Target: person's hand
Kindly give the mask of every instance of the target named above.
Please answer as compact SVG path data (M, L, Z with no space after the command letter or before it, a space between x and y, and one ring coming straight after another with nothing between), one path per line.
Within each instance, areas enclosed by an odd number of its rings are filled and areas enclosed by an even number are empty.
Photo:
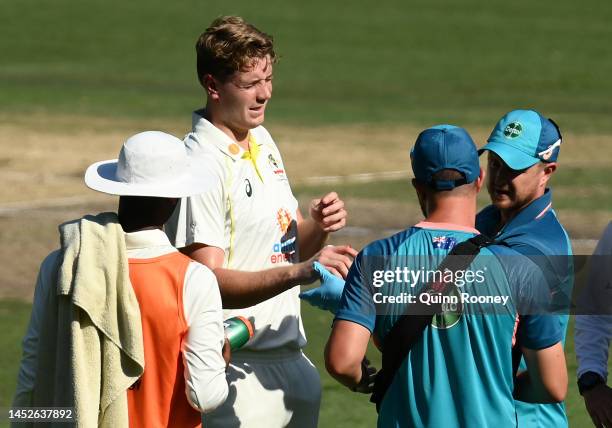
M376 368L370 366L370 361L364 357L361 364L362 375L360 381L355 387L351 388L352 391L367 394L373 393L375 379L377 374Z
M300 293L299 297L314 306L324 310L328 310L335 314L339 305L344 287L345 281L337 276L332 274L323 266L318 262L314 262L313 267L320 277L321 285L318 287Z
M596 385L593 389L584 392L583 395L587 410L595 426L599 428L612 428L612 388L611 388L604 384Z
M327 269L332 274L342 279L346 279L349 270L354 258L357 256L358 252L349 245L337 246L327 245L311 258L311 263L314 270L314 262L317 262ZM317 279L320 274L317 272Z
M325 232L334 232L340 230L346 225L347 213L344 207L345 205L336 192L330 192L321 198L312 200L309 209L310 216L321 229Z
M336 246L328 245L315 254L315 255L306 261L295 265L296 273L296 278L302 285L311 283L320 278L320 274L315 270L314 263L317 262L327 269L332 274L342 279L346 278L349 269L354 259L357 255L357 251L348 245L342 246Z
M231 347L228 339L226 336L222 350L222 356L226 364L226 369L228 368L231 357Z

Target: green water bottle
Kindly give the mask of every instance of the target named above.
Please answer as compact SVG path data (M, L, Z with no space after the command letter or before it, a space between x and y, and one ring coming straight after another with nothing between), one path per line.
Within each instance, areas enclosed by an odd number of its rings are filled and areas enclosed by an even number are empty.
M248 342L248 340L254 335L254 327L252 322L248 319L241 316L236 316L228 319L224 321L224 327L225 335L230 343L230 347L232 352L239 349Z

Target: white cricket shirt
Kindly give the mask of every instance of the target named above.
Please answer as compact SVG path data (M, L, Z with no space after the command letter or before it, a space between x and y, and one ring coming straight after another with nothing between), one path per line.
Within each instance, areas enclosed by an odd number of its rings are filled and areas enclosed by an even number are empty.
M193 130L184 139L188 150L202 168L210 170L218 179L218 186L194 197L183 198L166 227L166 231L171 240L179 248L195 243L199 243L224 249L225 254L224 268L245 271L258 271L299 262L296 215L299 204L292 193L279 152L269 133L261 126L250 131L250 151L245 151L228 136L205 119L201 110L193 113ZM289 290L250 308L224 311L224 318L240 315L254 318L255 335L243 349L262 350L281 348L300 349L307 343L300 315L299 286Z

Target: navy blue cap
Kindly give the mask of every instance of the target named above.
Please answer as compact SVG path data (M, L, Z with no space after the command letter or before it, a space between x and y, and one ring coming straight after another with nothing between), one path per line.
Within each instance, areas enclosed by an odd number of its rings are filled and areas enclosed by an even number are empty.
M427 129L420 133L411 152L411 161L415 179L432 187L439 190L450 190L460 185L474 182L480 174L480 168L477 149L472 139L465 129L450 125L438 125ZM451 169L463 174L464 178L459 180L434 180L433 175L444 169Z

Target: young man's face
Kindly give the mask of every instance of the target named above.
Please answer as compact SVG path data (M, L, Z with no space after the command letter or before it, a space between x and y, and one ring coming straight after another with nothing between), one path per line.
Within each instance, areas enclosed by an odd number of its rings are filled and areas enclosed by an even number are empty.
M218 110L224 124L235 131L247 131L261 125L264 120L265 109L272 94L272 76L273 68L269 56L256 60L252 68L246 71L235 72L224 82L217 82L217 96Z
M524 170L511 170L498 155L490 151L488 152L487 175L487 188L493 204L501 211L508 216L512 216L543 194L547 180L547 176L544 166L539 162Z

